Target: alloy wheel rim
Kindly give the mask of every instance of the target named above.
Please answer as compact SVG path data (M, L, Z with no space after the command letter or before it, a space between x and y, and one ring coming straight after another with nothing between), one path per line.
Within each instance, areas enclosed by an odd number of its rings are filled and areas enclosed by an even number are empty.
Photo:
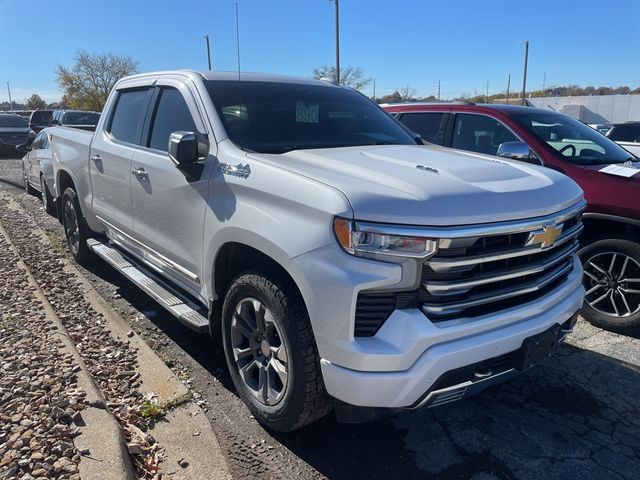
M65 232L71 249L73 253L77 253L79 249L79 229L77 221L77 217L73 203L69 200L66 200L64 206L64 220Z
M239 302L234 312L231 322L231 343L234 360L238 369L239 375L246 388L255 399L264 405L273 406L280 402L286 392L289 373L288 353L279 328L274 317L264 303L253 298L245 298Z
M591 308L602 314L610 317L621 318L628 317L640 311L640 263L630 256L619 252L604 252L592 256L584 262L584 267L586 295L585 300Z

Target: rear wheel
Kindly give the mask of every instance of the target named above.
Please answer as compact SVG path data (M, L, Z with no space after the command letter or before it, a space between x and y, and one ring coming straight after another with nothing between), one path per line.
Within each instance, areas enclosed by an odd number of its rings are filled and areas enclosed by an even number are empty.
M86 242L88 238L88 228L81 211L76 192L71 186L64 191L62 202L62 207L63 225L70 252L76 261L81 264L89 262L94 258Z
M275 431L291 431L317 420L328 413L332 406L323 384L317 351L305 307L294 290L286 281L257 273L246 273L236 278L227 292L222 310L222 331L225 355L231 376L239 395L257 420Z
M47 185L43 174L40 177L40 187L41 197L45 211L50 215L55 215L55 206L53 198Z
M27 194L32 195L38 195L38 192L31 185L29 181L28 176L23 166L23 175L24 187Z
M583 263L586 294L581 314L591 323L602 328L618 329L640 327L640 245L632 236L622 236L618 238L607 238L595 241L582 249L579 254Z

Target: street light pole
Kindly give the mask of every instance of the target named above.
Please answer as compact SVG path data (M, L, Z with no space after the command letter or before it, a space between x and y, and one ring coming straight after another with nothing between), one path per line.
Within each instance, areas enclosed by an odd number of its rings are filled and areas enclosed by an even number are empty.
M208 69L210 72L211 68L211 59L210 48L209 35L205 33L204 38L206 41L207 51L208 65Z
M522 94L522 98L521 102L523 106L526 104L525 98L526 92L527 68L528 64L528 58L529 42L528 40L524 42L525 48L524 70L523 81Z
M9 99L10 107L10 111L13 112L13 106L11 97L10 86L9 81L7 81L7 86Z
M509 104L510 85L511 75L512 74L508 74L508 80L506 94L506 103Z
M333 0L335 4L335 27L336 49L336 81L339 85L340 81L340 58L339 35L339 0Z

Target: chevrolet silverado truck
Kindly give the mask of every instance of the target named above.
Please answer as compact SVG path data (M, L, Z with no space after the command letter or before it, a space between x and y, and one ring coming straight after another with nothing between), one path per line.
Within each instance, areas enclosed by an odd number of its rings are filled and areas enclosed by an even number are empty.
M131 76L116 83L94 133L61 127L51 129L55 201L72 256L81 263L100 256L190 328L213 336L222 345L230 375L240 396L257 419L271 429L290 432L335 410L340 421L366 421L404 409L433 406L456 400L531 367L549 355L573 327L583 298L582 269L576 255L584 201L581 189L565 175L540 167L428 146L371 101L354 90L325 81L253 74L180 71Z

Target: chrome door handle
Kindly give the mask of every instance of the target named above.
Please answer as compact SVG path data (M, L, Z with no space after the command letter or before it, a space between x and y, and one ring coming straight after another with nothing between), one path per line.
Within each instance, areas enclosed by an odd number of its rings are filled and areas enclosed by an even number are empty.
M145 169L141 167L136 167L132 172L133 175L140 179L147 179L148 177L148 175Z
M96 154L92 154L89 159L95 162L100 162L102 160L100 155Z

